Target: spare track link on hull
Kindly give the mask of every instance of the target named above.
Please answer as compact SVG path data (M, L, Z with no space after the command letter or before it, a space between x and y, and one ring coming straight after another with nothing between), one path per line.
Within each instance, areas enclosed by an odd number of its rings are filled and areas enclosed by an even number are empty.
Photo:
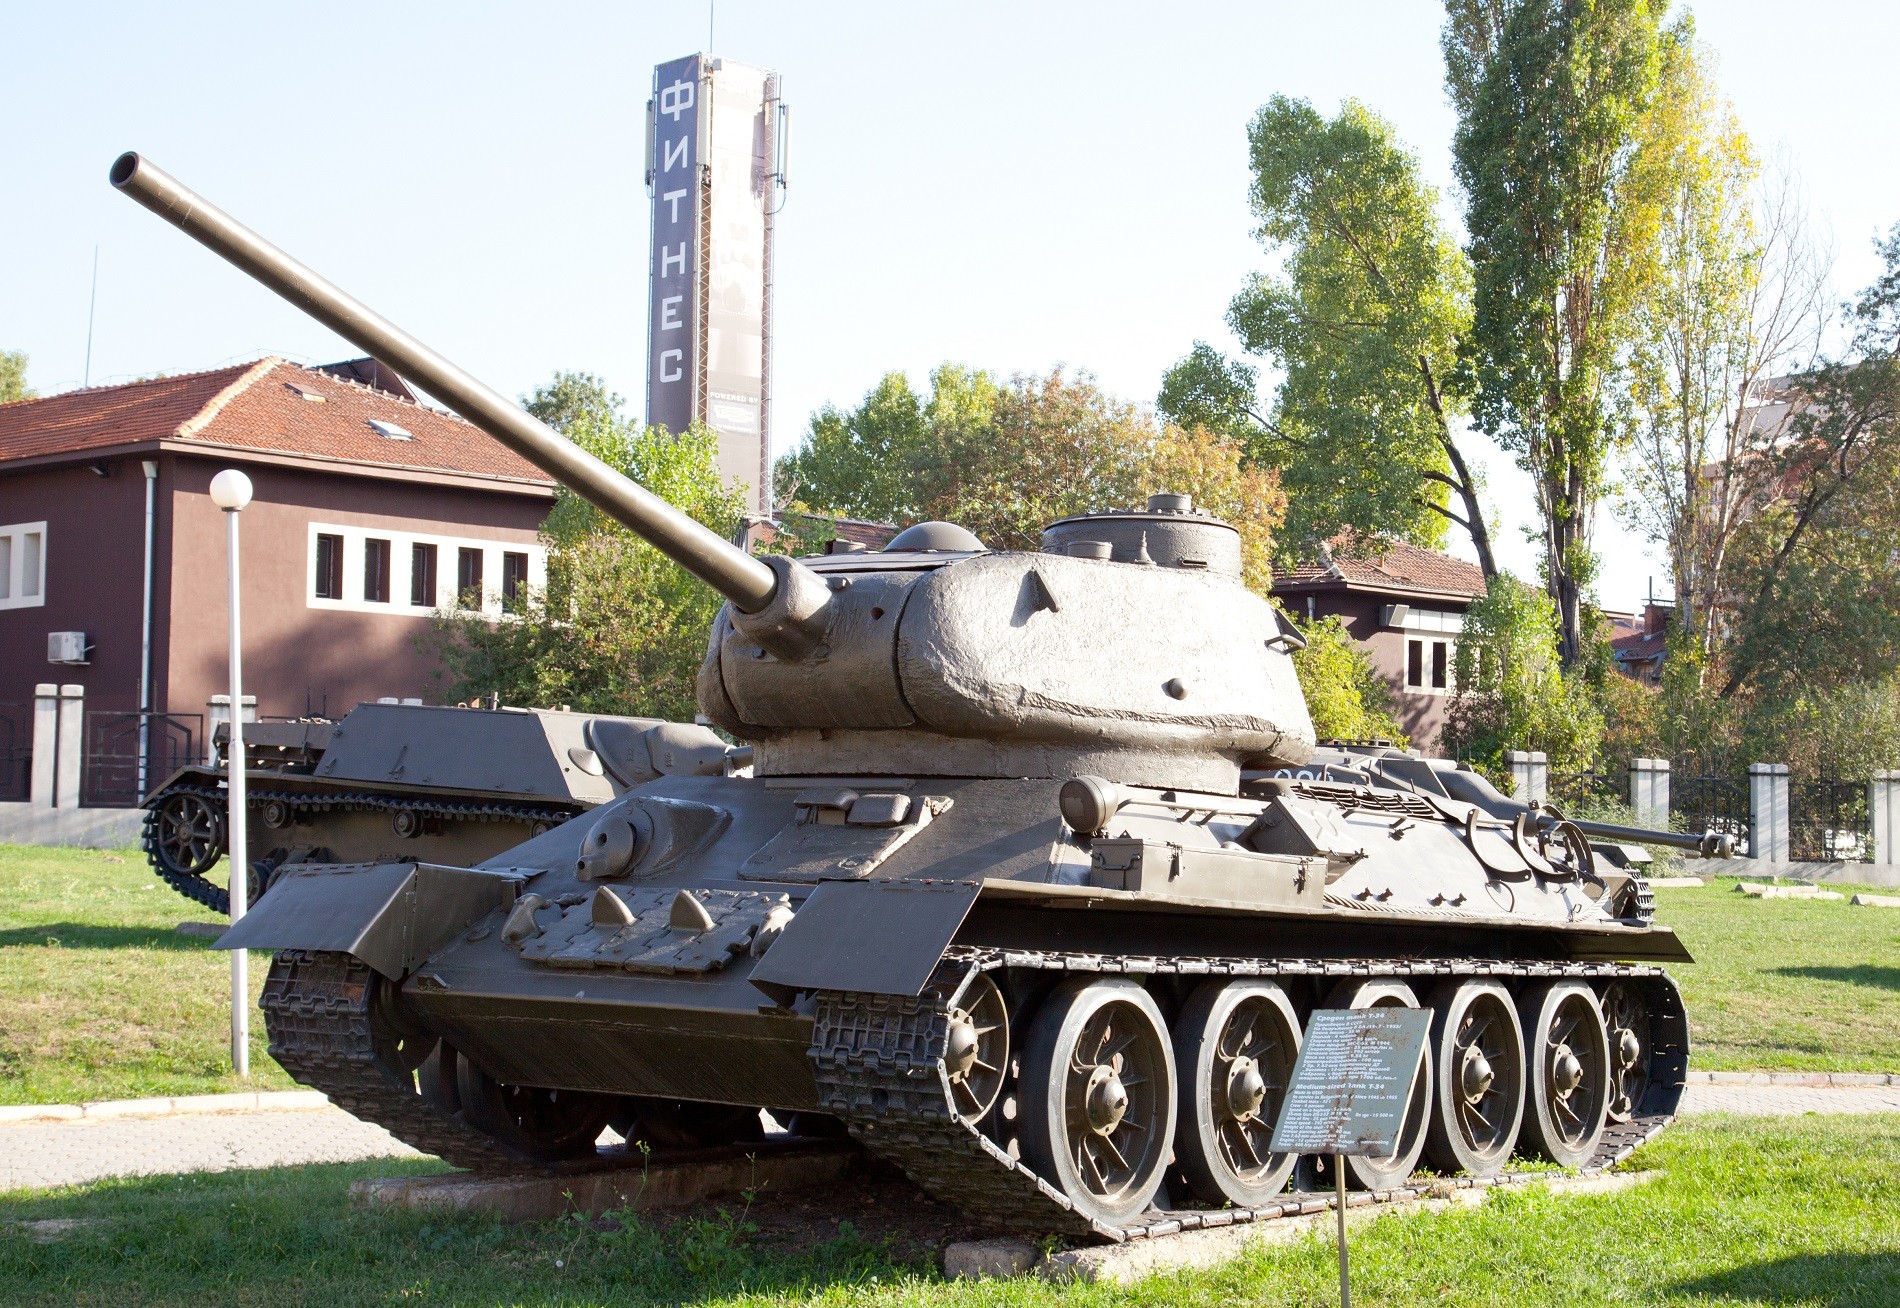
M260 1001L269 1034L269 1053L300 1083L323 1092L335 1104L358 1118L379 1125L406 1144L461 1168L480 1171L519 1171L525 1165L478 1131L436 1110L398 1070L386 1070L376 1053L369 1009L374 975L366 965L343 953L285 950L275 954Z
M583 810L579 806L554 804L541 807L492 803L483 801L427 800L369 792L316 793L299 791L281 791L247 786L247 813L253 820L262 821L257 811L271 800L280 800L296 808L324 812L340 809L351 811L411 811L427 815L481 821L565 822ZM223 807L227 792L220 786L180 783L151 796L144 818L141 844L155 873L180 894L214 911L229 914L229 891L202 875L170 869L158 854L158 802L173 794L193 793Z
M1018 1231L1094 1237L1116 1242L1323 1211L1331 1197L1290 1191L1260 1208L1151 1211L1143 1221L1116 1228L1076 1213L1070 1201L953 1109L942 1063L949 1005L970 972L1010 968L1082 973L1433 978L1452 976L1601 979L1663 975L1661 968L1620 964L1513 963L1494 960L1353 961L1160 958L952 949L917 998L859 992L820 991L810 1054L822 1109L845 1120L853 1137L936 1197L986 1221ZM1610 1124L1583 1173L1603 1171L1658 1134L1674 1117L1671 1110ZM1506 1173L1498 1178L1419 1182L1370 1193L1372 1203L1424 1196L1436 1187L1481 1188L1533 1179L1540 1173Z

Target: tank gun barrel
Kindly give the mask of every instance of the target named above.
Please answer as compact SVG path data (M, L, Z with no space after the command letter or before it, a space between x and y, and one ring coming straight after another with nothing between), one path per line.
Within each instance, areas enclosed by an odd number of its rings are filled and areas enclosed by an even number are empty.
M520 407L190 190L135 152L127 152L111 166L111 184L443 402L447 406L631 530L727 598L743 614L764 611L780 588L780 573L713 532L532 417Z

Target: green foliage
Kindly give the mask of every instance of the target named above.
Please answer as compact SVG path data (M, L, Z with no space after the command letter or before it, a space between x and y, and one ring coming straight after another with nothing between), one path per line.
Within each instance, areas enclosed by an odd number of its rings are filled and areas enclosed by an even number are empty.
M1557 605L1561 653L1567 666L1584 655L1584 597L1596 569L1588 541L1594 509L1604 489L1613 432L1607 419L1609 383L1631 332L1632 316L1652 272L1659 212L1667 181L1640 150L1649 122L1667 38L1659 26L1661 6L1646 0L1448 0L1443 42L1449 88L1460 119L1453 145L1457 178L1466 198L1467 247L1474 270L1473 319L1464 354L1476 421L1515 454L1533 478L1544 529L1545 581Z
M459 699L496 694L506 703L691 720L695 710L695 679L721 599L716 592L579 497L562 490L542 532L549 551L547 589L529 597L522 612L497 622L467 611L438 612L425 639L444 664L448 698ZM723 481L717 466L716 434L698 425L676 437L658 428L640 428L621 415L621 400L589 375L562 373L527 401L525 407L590 452L721 535L733 535L743 510L743 494Z
M1365 740L1382 739L1404 746L1408 741L1393 712L1392 691L1336 614L1304 623L1294 621L1308 644L1291 656L1319 739Z
M1427 547L1442 546L1449 523L1469 532L1487 573L1494 571L1476 482L1453 437L1460 401L1447 388L1459 341L1469 322L1469 268L1437 217L1438 195L1419 176L1417 161L1397 140L1388 123L1354 100L1328 120L1303 101L1276 96L1260 109L1249 130L1257 236L1270 249L1285 254L1280 275L1256 274L1230 305L1229 322L1249 352L1271 358L1285 371L1269 419L1255 412L1256 371L1200 343L1165 376L1158 402L1164 415L1183 425L1197 423L1245 437L1252 460L1279 471L1290 498L1286 557L1338 536L1402 538Z
M23 351L0 351L0 404L37 398L37 392L26 385L26 369L29 359Z
M1441 749L1501 782L1508 774L1503 757L1506 750L1543 750L1553 771L1585 771L1595 763L1604 733L1604 718L1593 699L1587 674L1566 675L1558 651L1556 613L1550 597L1506 573L1493 580L1485 594L1467 610L1455 657L1456 689L1441 740Z
M1139 506L1151 492L1171 491L1195 495L1197 503L1233 523L1240 532L1249 583L1262 590L1270 583L1271 540L1285 513L1285 500L1274 473L1246 465L1243 446L1219 430L1164 426L1145 410L1106 395L1089 375L1016 376L1000 385L984 372L946 363L933 372L929 396L918 396L901 374L888 374L851 411L828 406L815 415L804 443L780 461L774 478L781 498L816 512L906 524L933 519L958 522L994 549L1037 549L1043 527L1061 518L1094 509Z

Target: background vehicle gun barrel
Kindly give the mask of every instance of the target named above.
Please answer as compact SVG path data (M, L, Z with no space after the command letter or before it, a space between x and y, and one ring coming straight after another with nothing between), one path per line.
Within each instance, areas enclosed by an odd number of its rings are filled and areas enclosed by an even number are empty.
M766 608L781 584L774 570L646 490L523 411L512 402L249 229L132 151L117 158L110 171L111 184L419 386L617 521L628 527L749 614Z
M1571 818L1567 820L1588 836L1620 841L1627 841L1680 849L1708 858L1727 858L1733 856L1734 837L1724 832L1684 833L1617 825Z

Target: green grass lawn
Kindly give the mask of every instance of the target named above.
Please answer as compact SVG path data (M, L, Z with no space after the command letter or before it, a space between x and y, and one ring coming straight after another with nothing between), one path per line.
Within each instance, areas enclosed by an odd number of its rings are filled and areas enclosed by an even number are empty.
M230 956L175 931L179 921L222 919L181 897L155 876L138 850L107 852L0 845L0 1104L53 1103L294 1086L265 1052L263 1025L255 1006L267 958L252 957L252 1079L243 1082L228 1073Z
M1156 1277L1134 1287L1052 1287L1033 1280L945 1284L930 1253L868 1242L851 1230L825 1231L791 1246L774 1238L770 1211L701 1215L663 1227L629 1218L615 1231L572 1220L507 1227L477 1216L352 1210L345 1199L350 1179L427 1165L383 1163L106 1182L70 1191L0 1197L0 1283L12 1305L261 1303L710 1304L744 1303L1325 1305L1337 1302L1335 1258L1327 1237L1252 1252L1211 1271ZM1900 1302L1900 1116L1701 1120L1677 1125L1631 1163L1662 1174L1634 1191L1599 1197L1553 1195L1539 1188L1492 1195L1480 1210L1387 1216L1353 1233L1354 1301L1365 1306L1671 1304L1890 1306Z
M157 880L139 854L0 846L0 1103L47 1103L292 1086L265 1053L262 1022L253 1005L252 1079L241 1083L227 1073L228 956L174 930L179 921L214 919ZM1900 911L1849 907L1846 903L1746 899L1725 882L1700 890L1659 890L1659 916L1680 932L1699 962L1674 968L1687 996L1695 1043L1693 1065L1704 1069L1900 1070ZM265 955L252 955L253 1002L266 966Z
M1676 929L1698 962L1669 968L1683 989L1692 1027L1691 1066L1710 1070L1900 1071L1900 910L1851 906L1847 901L1765 900L1735 894L1735 881L1726 879L1699 889L1658 889L1658 920Z

